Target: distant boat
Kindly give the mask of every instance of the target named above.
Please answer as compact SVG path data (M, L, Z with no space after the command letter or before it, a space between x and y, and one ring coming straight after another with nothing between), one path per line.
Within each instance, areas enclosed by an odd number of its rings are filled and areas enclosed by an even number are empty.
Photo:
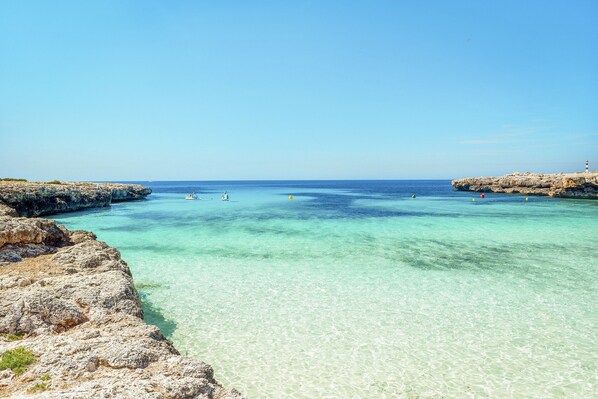
M226 191L222 194L221 199L223 201L229 201L229 195Z
M185 196L185 199L188 200L197 200L198 198L198 197L195 193L194 191L193 193Z

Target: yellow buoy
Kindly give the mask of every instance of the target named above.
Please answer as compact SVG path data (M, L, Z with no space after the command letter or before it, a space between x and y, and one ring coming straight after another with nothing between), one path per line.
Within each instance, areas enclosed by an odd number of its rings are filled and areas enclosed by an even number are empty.
M526 197L525 200L528 201L528 197Z
M293 199L293 195L289 195L289 200L292 200Z
M472 202L475 202L475 198L472 198Z

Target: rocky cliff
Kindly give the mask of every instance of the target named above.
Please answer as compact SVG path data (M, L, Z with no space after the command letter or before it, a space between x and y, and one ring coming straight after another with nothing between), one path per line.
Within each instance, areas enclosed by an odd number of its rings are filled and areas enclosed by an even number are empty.
M113 202L136 200L144 198L151 193L151 189L140 185L132 184L102 183L64 183L54 184L30 182L0 182L0 202L14 209L21 216L36 216L67 212L90 208L107 206Z
M526 195L537 195L554 197L571 198L598 199L598 172L583 173L555 174L547 174L517 173L518 172L500 177L477 177L457 179L450 183L457 189L461 191L489 192L500 193L514 193Z
M0 352L5 367L4 355L23 349L33 357L32 363L20 372L16 367L0 369L0 397L23 398L83 398L164 399L169 398L238 399L242 397L237 391L224 388L215 381L212 368L207 364L180 356L171 343L165 339L158 328L145 323L138 293L134 287L130 271L117 250L97 240L93 234L85 231L70 231L48 219L18 217L17 214L30 214L51 208L32 201L34 209L29 210L25 204L14 208L0 204ZM81 195L71 191L72 204L81 203ZM44 203L52 204L51 195L43 193Z

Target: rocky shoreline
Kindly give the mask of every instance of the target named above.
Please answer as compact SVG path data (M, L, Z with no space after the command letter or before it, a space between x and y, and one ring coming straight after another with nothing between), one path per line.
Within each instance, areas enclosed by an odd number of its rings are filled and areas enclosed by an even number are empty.
M104 207L116 202L143 199L152 193L150 188L135 184L103 183L48 183L26 182L0 182L0 202L16 210L19 216L39 216L80 210L89 208Z
M456 179L451 182L452 186L461 191L487 192L545 196L564 198L598 199L598 172L582 173L539 174L525 173L516 173L498 177L476 177Z
M33 361L21 373L16 367L0 370L0 397L23 398L142 398L155 399L170 398L239 399L243 396L235 390L222 387L214 378L211 366L182 356L157 328L144 322L140 298L134 286L130 271L117 250L96 239L95 234L84 231L70 231L50 220L23 216L48 214L108 205L112 202L144 198L151 190L142 186L128 185L78 183L55 185L36 183L0 183L0 354L24 351L32 354Z

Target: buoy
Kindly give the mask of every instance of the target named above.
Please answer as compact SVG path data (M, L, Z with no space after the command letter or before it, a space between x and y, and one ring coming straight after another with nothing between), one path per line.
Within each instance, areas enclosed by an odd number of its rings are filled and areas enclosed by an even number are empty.
M289 200L292 200L293 199L293 195L289 195Z
M475 198L472 198L472 202L475 202Z
M526 196L525 201L528 201L528 197L527 198Z
M414 194L413 193L412 198L416 198L416 195Z
M480 198L483 198L481 199L485 198L485 194L483 192L480 196Z

